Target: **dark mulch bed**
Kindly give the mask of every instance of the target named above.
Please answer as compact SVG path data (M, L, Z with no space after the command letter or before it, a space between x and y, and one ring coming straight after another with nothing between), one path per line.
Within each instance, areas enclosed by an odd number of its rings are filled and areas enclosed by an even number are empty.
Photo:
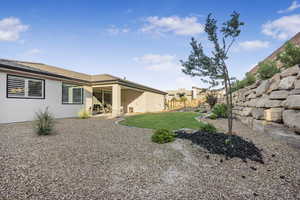
M229 135L222 133L214 133L200 132L201 131L191 134L186 133L182 132L177 133L177 138L185 139L189 140L194 144L198 145L206 149L209 153L223 155L227 158L226 159L230 158L237 157L241 159L246 163L247 159L258 162L264 164L263 157L261 153L262 149L257 148L253 142L246 140L239 136L235 135Z

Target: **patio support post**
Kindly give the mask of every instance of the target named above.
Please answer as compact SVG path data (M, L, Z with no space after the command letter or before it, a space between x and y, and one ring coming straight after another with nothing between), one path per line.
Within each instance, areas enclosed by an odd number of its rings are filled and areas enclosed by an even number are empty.
M121 86L117 84L116 84L112 86L112 116L115 117L120 115L121 113Z
M93 102L93 88L89 86L85 86L83 87L84 89L84 93L83 97L85 98L84 101L85 106L85 110L89 112L92 112Z

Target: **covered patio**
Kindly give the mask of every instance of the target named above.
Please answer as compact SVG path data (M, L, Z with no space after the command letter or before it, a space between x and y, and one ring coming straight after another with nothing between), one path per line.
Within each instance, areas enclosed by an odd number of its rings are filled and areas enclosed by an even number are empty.
M106 114L112 114L112 116L116 116L121 115L127 113L139 112L143 112L143 110L145 103L143 100L144 91L139 89L129 87L118 84L113 84L109 85L98 85L92 86L92 111L93 115Z

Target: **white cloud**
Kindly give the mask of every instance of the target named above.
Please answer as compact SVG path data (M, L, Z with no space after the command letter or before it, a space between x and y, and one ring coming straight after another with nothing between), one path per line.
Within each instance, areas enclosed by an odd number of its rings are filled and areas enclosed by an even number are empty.
M106 29L106 30L109 34L114 35L118 35L122 33L126 33L130 32L130 29L128 28L119 28L113 25Z
M165 33L173 33L177 35L195 35L203 32L205 30L204 29L203 25L199 23L197 17L194 16L182 18L178 17L179 16L163 17L152 16L145 19L146 23L140 30L143 32L153 33L156 34L161 35Z
M172 55L168 55L152 54L146 54L146 55L139 57L135 57L134 60L135 61L139 63L144 65L146 69L154 71L162 71L174 69L174 70L180 68L179 64L176 60L176 57Z
M24 56L33 56L41 54L43 52L39 49L35 48L33 49L31 49L25 52L24 51Z
M273 21L270 21L265 24L263 24L262 29L262 33L264 34L280 40L285 40L291 37L300 31L300 14L294 14L296 15L284 16L282 17Z
M293 1L291 5L287 9L283 10L279 10L278 12L279 14L291 12L296 9L300 8L300 4L295 0L296 1Z
M22 24L22 22L17 18L13 17L9 17L1 20L0 21L0 41L15 41L19 39L20 37L20 33L25 31L28 30L29 26L27 25Z
M199 79L198 78L199 82L195 80L188 76L180 76L175 79L175 84L177 87L178 88L182 88L191 89L193 85L194 86L199 86L200 82L201 83ZM202 83L201 85L203 86L204 84Z
M247 41L241 42L239 43L237 48L240 50L244 50L248 51L260 49L264 48L268 48L270 45L271 44L267 41L255 40L251 40L253 41Z

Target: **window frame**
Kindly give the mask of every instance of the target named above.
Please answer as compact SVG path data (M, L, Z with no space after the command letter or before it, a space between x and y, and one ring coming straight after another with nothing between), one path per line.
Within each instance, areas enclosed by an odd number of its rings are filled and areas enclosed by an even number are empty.
M44 79L35 78L26 76L23 76L11 74L7 74L6 79L6 98L17 99L36 99L40 100L42 99L44 100L46 96L45 87L46 82L45 81ZM9 77L12 77L23 78L25 82L25 87L24 85L25 91L25 92L24 96L11 96L9 95L8 86L8 81ZM36 97L28 96L28 82L29 80L36 81L41 81L42 83L42 97ZM27 85L26 83L27 81ZM27 93L27 97L26 95Z
M61 95L62 93L61 99L62 105L84 105L84 90L83 86L79 85L75 85L67 83L62 82L61 87L61 93L62 91ZM73 103L73 96L72 99L72 103L67 103L63 101L63 87L64 83L66 85L71 85L77 87L79 87L81 90L81 103Z

